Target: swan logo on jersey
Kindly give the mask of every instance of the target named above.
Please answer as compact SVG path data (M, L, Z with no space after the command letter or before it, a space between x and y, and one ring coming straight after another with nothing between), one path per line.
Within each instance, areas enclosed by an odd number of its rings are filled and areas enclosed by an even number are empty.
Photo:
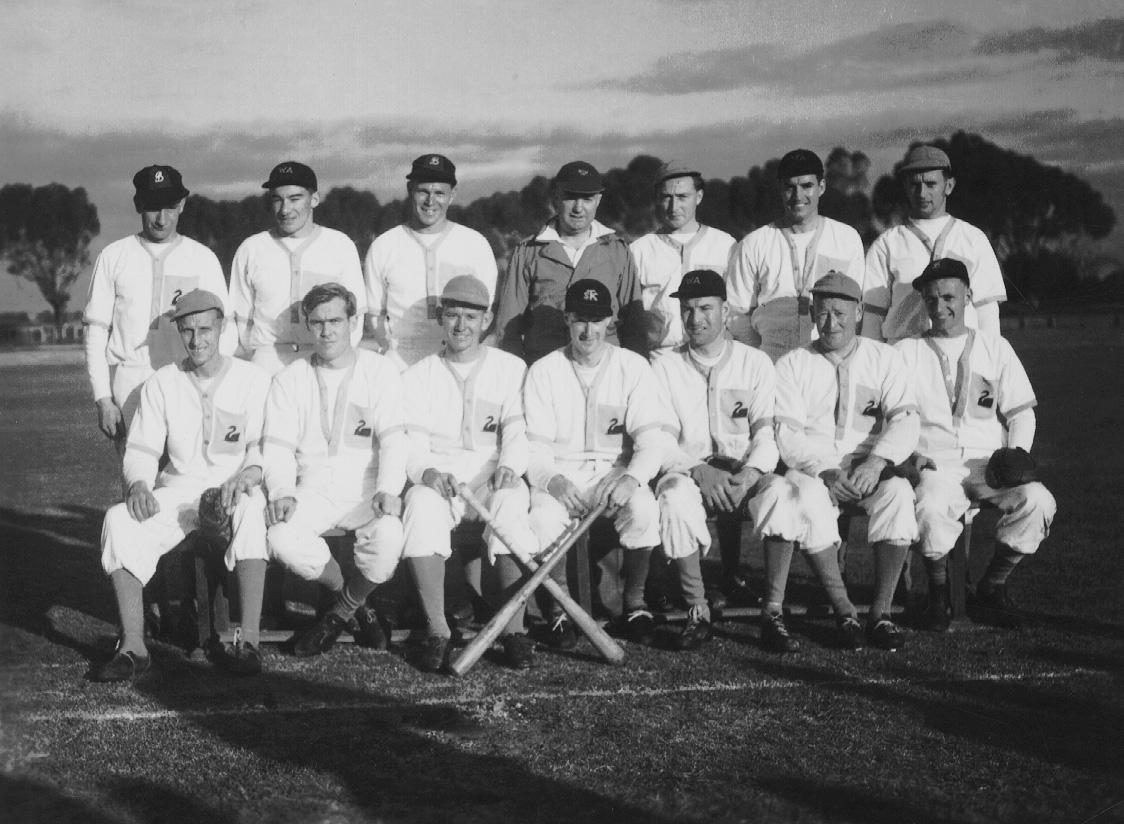
M606 435L621 435L625 432L624 424L615 417L610 419L608 427L606 431Z
M482 431L492 433L498 432L498 423L494 415L488 415L485 420Z
M240 433L236 425L229 425L224 436L224 442L237 443L240 439Z
M365 438L372 436L372 429L365 420L360 419L356 427L352 433L356 436Z
M977 405L981 407L991 409L994 405L994 399L989 389L984 389L981 393L977 401Z
M731 419L748 418L748 409L741 401L735 402L735 404L731 413Z

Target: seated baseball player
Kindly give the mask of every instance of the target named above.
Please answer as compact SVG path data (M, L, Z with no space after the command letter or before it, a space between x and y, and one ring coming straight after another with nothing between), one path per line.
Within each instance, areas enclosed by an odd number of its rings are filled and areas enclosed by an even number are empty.
M222 298L212 292L196 289L179 298L172 314L188 355L183 361L160 368L142 387L139 405L128 436L122 467L128 492L125 501L110 508L105 517L101 539L103 565L113 584L121 621L121 636L114 656L91 674L96 681L122 681L144 673L151 666L144 640L142 588L154 575L159 558L174 548L197 526L201 492L218 486L222 509L231 516L232 538L225 552L226 565L237 572L241 602L241 642L221 652L216 662L239 674L252 675L260 672L259 627L266 562L266 550L260 443L265 402L270 377L254 365L220 354L219 347L225 322ZM169 460L163 471L157 469L165 449Z
M544 356L529 368L524 386L524 409L531 451L528 475L531 485L531 525L542 548L551 544L572 520L607 502L606 517L612 518L623 551L623 627L634 641L650 643L653 637L653 620L645 605L644 591L652 550L659 542L659 510L648 484L656 475L670 443L668 432L673 427L651 368L642 356L608 343L607 336L613 305L609 289L600 281L580 278L568 287L563 308L571 343ZM549 642L563 650L576 645L575 629L556 603L552 608ZM556 581L566 585L563 563L553 569Z
M314 626L296 637L293 650L297 656L313 656L331 649L353 614L358 622L360 640L379 649L387 644L373 608L364 605L368 595L395 572L402 549L401 495L410 445L404 427L401 380L397 369L384 356L354 346L354 330L361 321L354 294L338 283L315 285L302 300L301 309L314 343L311 360L297 359L275 376L267 401L263 450L269 502L266 512L270 555L305 580L317 581L336 594L334 602ZM321 533L334 527L355 531L355 572L347 581Z
M911 483L892 471L915 450L920 424L911 386L901 355L888 345L855 336L862 313L860 288L854 280L831 271L813 285L811 313L819 339L780 358L777 363L776 436L781 459L789 469L785 476L797 501L794 518L779 534L788 541L798 542L827 593L837 618L841 645L851 648L863 647L867 639L876 647L893 651L904 643L903 635L891 619L891 601L910 544L918 538ZM841 577L838 560L840 506L860 506L869 516L868 537L875 555L875 589L865 636ZM762 611L779 616L783 604L784 586L771 587ZM791 544L784 566L791 557Z
M450 531L460 522L475 515L458 493L459 484L463 482L487 504L503 535L521 542L530 556L540 549L528 522L529 491L522 477L527 468L528 453L521 394L525 368L522 359L480 343L492 319L489 288L472 274L450 278L441 293L438 319L444 338L444 351L424 358L403 373L408 427L412 448L407 473L412 485L406 494L403 520L405 542L403 555L416 583L428 627L421 666L424 671L439 671L445 667L451 631L445 617L445 560L451 556ZM518 669L533 666L533 644L525 633L522 609L511 621L501 639L507 663ZM488 553L502 591L513 592L522 580L521 571L502 541L487 534Z
M679 649L695 649L710 636L710 613L701 573L701 558L712 543L706 513L743 518L747 503L759 485L784 484L774 473L778 458L773 429L775 371L770 358L762 352L727 338L725 331L729 316L725 280L713 270L698 270L685 274L675 296L679 301L686 344L655 360L652 366L663 392L664 401L677 417L678 445L665 460L666 471L655 488L660 506L660 528L663 550L678 573L681 590L688 607L688 621L676 644Z
M977 588L976 618L1002 626L1017 626L1020 621L1007 596L1006 580L1018 563L1035 551L1047 534L1057 506L1051 493L1034 478L1034 463L1029 455L1036 430L1036 398L1020 360L1005 338L968 328L967 317L972 299L968 268L958 259L942 258L931 262L913 282L933 327L921 336L900 341L896 346L914 379L921 420L920 442L912 460L921 477L915 492L920 544L930 583L924 624L937 632L949 628L947 557L962 530L960 519L973 501L988 501L1000 510L994 555Z

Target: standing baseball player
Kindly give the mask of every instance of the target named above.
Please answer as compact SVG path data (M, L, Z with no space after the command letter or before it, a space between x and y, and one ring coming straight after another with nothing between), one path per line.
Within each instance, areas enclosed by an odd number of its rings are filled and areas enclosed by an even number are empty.
M301 316L301 300L314 285L337 282L357 296L359 317L366 313L366 295L356 245L344 233L315 224L314 211L319 202L317 177L309 166L293 161L286 161L274 167L262 188L268 190L267 198L275 224L273 229L250 236L238 247L231 268L231 302L243 355L273 375L298 358L308 356L315 347L314 335ZM363 331L361 323L351 331L353 346L358 346Z
M644 590L652 550L659 542L659 510L649 486L670 446L668 432L673 428L650 366L642 356L611 344L608 339L614 303L610 290L600 280L580 279L566 289L564 309L571 342L535 362L528 371L524 386L524 407L531 453L528 475L531 485L531 524L541 546L549 546L573 519L606 501L623 550L623 626L629 636L640 643L651 643L654 623L645 605ZM577 641L574 626L554 604L549 642L561 649L572 648ZM556 580L565 586L565 566L560 564L553 569Z
M198 524L201 492L219 486L221 508L231 516L232 537L226 551L226 565L238 575L241 604L241 641L223 651L216 662L243 676L260 673L259 626L267 556L266 549L260 442L265 401L270 377L255 366L222 354L219 347L225 322L223 301L216 293L194 289L179 297L172 314L188 356L183 361L160 368L144 385L124 452L123 469L128 491L125 501L108 509L101 536L102 563L113 584L121 622L121 636L114 656L91 674L95 681L121 681L143 674L151 666L144 640L143 587L154 575L159 558L177 546ZM164 471L157 467L166 450L169 461Z
M610 321L606 329L607 341L646 355L646 343L640 285L634 261L625 240L594 219L604 190L601 175L590 163L575 161L563 165L552 181L551 196L555 215L537 235L520 243L513 252L499 292L496 324L501 347L531 363L566 344L570 337L564 315L564 300L570 285L580 279L599 280L611 298Z
M700 173L683 164L669 163L662 166L656 176L654 188L659 229L632 242L629 247L636 264L641 287L649 352L653 358L683 344L684 338L679 306L672 296L685 274L694 270L712 270L724 276L735 240L725 232L699 223L695 215L704 195L704 183Z
M842 645L858 649L866 640L840 574L837 550L840 540L837 522L841 506L859 506L869 515L868 538L873 546L875 562L875 591L865 633L873 646L893 651L904 643L903 635L891 619L891 601L909 547L918 537L912 485L891 471L907 459L916 447L920 423L909 377L900 354L890 346L856 336L862 313L860 288L853 279L831 271L812 286L812 315L819 339L782 357L777 363L776 436L781 459L789 468L785 477L798 503L796 516L780 536L788 541L799 542L835 609ZM771 584L763 609L763 620L779 622L785 588ZM793 547L789 542L787 557L776 556L786 572L775 580L783 583Z
M176 301L192 289L203 288L219 296L226 307L227 287L218 259L209 248L176 232L188 192L178 171L171 166L153 165L138 171L134 177L134 205L141 219L141 232L106 245L95 262L84 316L86 364L98 414L99 427L123 454L127 431L138 404L141 384L160 367L180 361L187 355L172 318ZM233 325L223 333L219 347L224 354L233 354L237 342Z
M457 491L462 482L486 502L503 534L521 542L531 557L540 548L528 522L529 491L522 477L529 461L521 394L525 366L519 358L481 344L483 334L491 322L491 293L486 284L469 274L451 278L441 292L439 319L444 335L444 351L427 356L404 373L408 430L413 445L407 473L413 485L406 494L403 521L405 535L404 558L412 571L429 627L421 669L439 672L445 665L451 631L445 617L444 584L446 559L451 556L450 531L466 517L466 504ZM524 631L524 614L522 609L512 619L501 639L507 663L518 670L533 664L533 644ZM502 591L512 591L521 583L521 571L503 543L489 533L486 545Z
M929 263L940 258L956 258L968 269L972 298L965 319L966 325L994 336L1000 336L998 303L1007 300L1002 274L994 251L986 235L976 227L949 214L946 205L956 183L947 154L935 146L919 145L909 151L897 173L904 187L909 204L909 218L906 223L890 228L877 238L867 253L864 292L865 314L862 331L863 336L892 343L924 332L930 324L919 295L912 285Z
M402 385L397 368L385 357L354 346L355 330L362 324L355 295L338 283L315 285L302 300L301 308L315 343L312 358L296 360L275 376L267 401L263 450L269 502L266 512L270 555L305 580L317 581L336 594L334 603L312 628L296 637L293 650L298 657L320 654L331 648L354 613L364 642L381 648L387 643L373 610L364 604L368 595L395 572L402 549L401 495L409 449L402 408ZM347 582L321 534L334 526L355 531L355 574Z
M487 286L490 299L494 300L497 276L495 254L482 234L447 219L447 212L456 195L457 178L454 164L442 154L426 154L414 160L407 181L409 215L405 222L383 233L371 245L364 260L364 272L377 343L404 369L437 350L442 342L441 326L437 322L439 297L446 283L459 275L472 275Z
M980 333L967 326L966 319L973 302L968 267L958 259L936 259L913 282L933 327L919 337L905 339L896 345L914 379L921 418L921 434L914 465L920 475L916 507L921 549L930 581L925 625L939 632L950 626L947 557L962 530L960 519L973 501L987 501L1003 512L997 526L995 553L978 587L975 606L980 619L1003 626L1017 626L1020 621L1006 594L1006 580L1017 564L1035 551L1047 534L1057 506L1053 497L1034 477L1030 454L1036 429L1035 396L1022 364L1005 338Z
M728 278L732 311L732 331L737 339L750 344L760 341L760 348L776 362L782 354L807 344L814 336L814 326L809 311L811 286L829 271L841 272L861 286L864 279L863 244L854 228L818 214L819 201L825 191L824 168L821 159L809 149L796 149L786 154L779 163L777 173L780 186L784 215L778 222L758 228L745 237L735 249Z
M756 489L785 484L773 473L779 460L773 430L775 371L772 362L760 351L728 339L725 333L729 315L724 278L713 270L687 272L674 296L682 307L682 326L688 343L653 361L653 369L662 388L664 402L674 411L678 426L678 447L664 460L667 470L655 488L660 508L660 532L663 549L678 572L681 590L688 605L688 621L676 644L679 649L696 649L710 635L710 613L701 573L701 558L712 542L706 520L708 512L736 522L740 549L740 522Z

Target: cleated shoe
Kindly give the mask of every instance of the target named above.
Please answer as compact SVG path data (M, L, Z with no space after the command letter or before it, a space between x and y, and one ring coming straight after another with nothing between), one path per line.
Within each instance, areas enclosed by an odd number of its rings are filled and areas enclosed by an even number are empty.
M309 657L321 654L331 649L346 627L346 621L338 615L332 612L326 612L313 627L300 633L295 637L293 647L294 654L298 657Z
M1002 628L1017 629L1022 626L1021 616L1010 600L1005 584L993 585L988 585L981 581L977 589L976 596L973 606L973 618L979 622Z
M761 641L764 648L771 652L782 654L798 652L800 648L799 642L791 636L785 623L783 613L769 613L763 612L761 626Z
M862 649L865 645L866 641L863 629L856 617L851 616L836 620L838 624L837 633L838 645L844 649L855 650Z
M692 651L696 650L711 637L711 622L704 606L693 606L688 612L688 620L680 635L675 638L674 646L677 651Z
M547 643L554 648L565 651L575 649L578 640L576 631L571 621L564 615L559 615L551 623L547 636Z
M448 650L451 638L440 636L428 636L423 643L421 659L418 666L423 672L434 673L444 672L448 665Z
M905 635L890 619L881 618L868 626L867 632L871 646L888 651L896 651L905 645Z
M652 614L647 609L639 608L628 611L624 616L624 631L627 638L640 645L649 646L653 643L655 637L654 622Z
M151 656L139 656L130 651L123 652L117 651L112 658L95 669L91 675L91 680L105 683L125 681L141 676L151 668Z
M390 634L383 625L383 620L375 608L367 604L363 604L355 611L354 620L356 625L352 632L353 637L361 645L373 649L383 651L389 649Z
M262 657L260 652L254 644L246 642L241 639L240 634L236 631L235 641L229 645L223 645L215 661L217 666L232 675L243 677L251 677L260 675L262 668Z
M534 664L534 642L525 634L512 633L504 636L500 639L504 652L504 661L509 667L519 670L532 668Z
M924 629L935 632L944 632L949 629L951 622L951 614L948 606L949 600L949 589L947 584L935 586L930 590L924 611L921 616L921 625Z

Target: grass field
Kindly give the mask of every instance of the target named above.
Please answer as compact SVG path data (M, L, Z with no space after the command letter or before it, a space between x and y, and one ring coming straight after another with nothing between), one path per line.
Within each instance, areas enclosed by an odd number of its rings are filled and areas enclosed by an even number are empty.
M717 639L695 654L629 646L623 667L604 667L584 641L573 655L540 654L537 669L517 674L487 659L461 680L420 674L400 652L378 653L348 645L312 662L267 650L267 674L250 681L231 680L169 646L155 646L155 672L131 685L99 685L84 679L88 666L113 647L115 610L96 552L101 516L116 494L114 452L97 434L81 366L26 358L0 363L0 442L4 463L0 485L0 821L9 822L919 822L1124 822L1124 578L1121 537L1124 531L1124 333L1100 317L1087 323L1011 331L1040 397L1037 454L1060 507L1052 536L1013 577L1013 596L1032 618L1018 633L975 627L941 636L911 631L903 651L843 653L827 647L831 623L811 620L796 625L805 651L781 660L758 649L756 627L740 621L720 624ZM991 548L984 538L973 564L978 568ZM749 551L745 561L758 576L761 558Z

